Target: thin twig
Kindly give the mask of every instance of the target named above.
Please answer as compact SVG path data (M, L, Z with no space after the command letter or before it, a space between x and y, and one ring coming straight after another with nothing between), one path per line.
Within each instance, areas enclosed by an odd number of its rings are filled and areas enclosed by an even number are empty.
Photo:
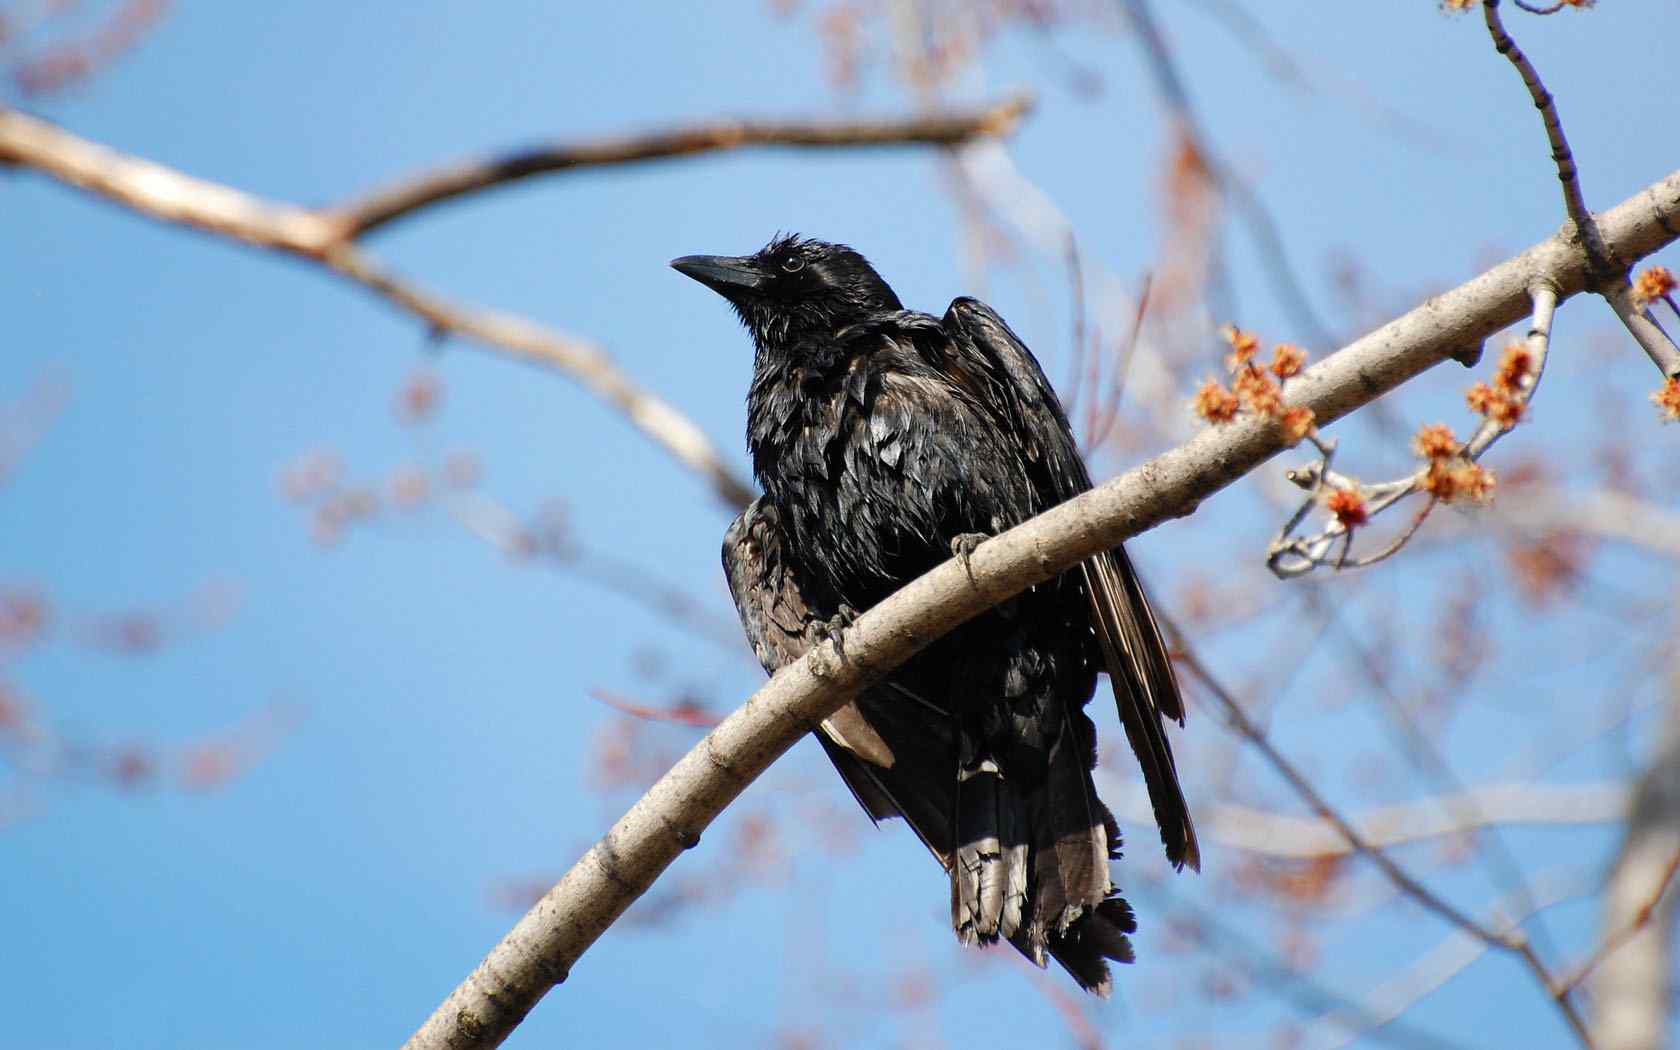
M1217 945L1219 961L1240 969L1283 1003L1320 1016L1338 1018L1363 1032L1367 1044L1438 1050L1453 1050L1466 1044L1412 1027L1397 1018L1383 1018L1364 1003L1281 958L1269 948L1250 940L1243 932L1221 921L1218 912L1193 906L1157 884L1128 891L1143 900L1171 907L1171 917L1195 930L1199 940L1206 945ZM1230 1039L1227 1035L1224 1040L1211 1041L1206 1045L1220 1045ZM1281 1045L1297 1045L1293 1039Z
M1152 273L1145 273L1129 331L1125 340L1118 348L1101 414L1087 433L1085 450L1100 448L1108 439L1118 418L1127 372L1138 345L1150 301L1153 279Z
M562 522L557 527L553 521L528 522L501 503L487 497L476 496L452 501L449 510L463 527L514 560L534 559L637 603L695 638L708 642L720 650L753 662L751 650L743 641L739 624L732 618L714 614L705 603L642 565L600 550L589 549L576 542Z
M1522 78L1543 121L1563 195L1567 215L1580 232L1591 266L1600 273L1608 272L1612 265L1591 213L1586 204L1579 180L1579 172L1562 126L1553 97L1545 87L1536 69L1506 31L1498 11L1499 0L1484 0L1483 6L1485 21L1496 50L1510 61Z
M1418 722L1414 710L1426 704L1408 705L1397 690L1384 661L1362 636L1332 611L1331 622L1341 629L1345 642L1381 701L1380 707L1398 736L1414 768L1430 777L1438 790L1448 792L1460 808L1450 815L1467 822L1473 822L1481 816L1476 810L1477 800L1465 792L1464 785L1441 754L1430 734ZM1495 881L1502 882L1517 911L1533 910L1533 898L1527 886L1523 871L1500 834L1489 836L1489 845L1479 853ZM1544 928L1537 925L1535 938L1542 950L1548 949ZM1309 593L1309 602L1319 596L1317 591Z
M1554 100L1534 66L1506 31L1498 11L1499 0L1483 0L1485 22L1496 50L1507 58L1519 73L1543 121L1563 194L1567 215L1576 230L1588 260L1592 288L1604 297L1620 320L1666 378L1680 376L1680 349L1647 311L1635 304L1627 275L1628 266L1620 262L1606 244L1599 226L1586 204L1575 159L1567 141Z
M1550 5L1542 6L1531 3L1526 0L1512 0L1519 9L1532 14L1546 16L1557 13L1567 6L1572 6L1568 0L1558 0Z

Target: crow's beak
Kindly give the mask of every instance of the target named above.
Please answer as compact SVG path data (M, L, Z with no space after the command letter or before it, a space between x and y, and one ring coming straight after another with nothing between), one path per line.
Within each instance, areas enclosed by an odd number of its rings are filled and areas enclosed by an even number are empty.
M693 255L673 259L669 265L679 272L696 280L724 296L760 288L764 282L764 277L748 258Z

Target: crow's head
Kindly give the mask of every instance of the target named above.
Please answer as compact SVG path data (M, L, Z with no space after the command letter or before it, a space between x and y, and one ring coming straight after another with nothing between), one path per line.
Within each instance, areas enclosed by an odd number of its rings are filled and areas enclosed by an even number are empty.
M860 254L847 246L790 236L779 236L756 254L741 257L687 256L673 260L670 266L719 293L732 304L762 350L784 348L802 339L820 337L880 312L903 309L895 293Z

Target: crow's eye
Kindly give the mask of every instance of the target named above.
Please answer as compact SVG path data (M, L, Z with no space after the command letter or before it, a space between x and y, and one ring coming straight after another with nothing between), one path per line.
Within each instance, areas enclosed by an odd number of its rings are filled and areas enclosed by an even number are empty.
M803 269L805 265L804 259L797 255L786 258L781 264L783 271L790 274L795 273Z

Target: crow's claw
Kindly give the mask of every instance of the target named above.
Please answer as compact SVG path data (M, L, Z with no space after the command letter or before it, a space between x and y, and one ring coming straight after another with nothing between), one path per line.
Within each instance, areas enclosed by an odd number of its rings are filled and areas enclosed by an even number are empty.
M991 537L984 533L975 532L960 534L952 539L950 546L952 556L961 562L972 583L974 578L970 562L972 555L979 545Z
M812 649L825 642L832 642L837 655L843 663L845 659L844 631L858 618L858 612L849 605L842 604L835 615L826 620L813 620L806 628L807 639Z

